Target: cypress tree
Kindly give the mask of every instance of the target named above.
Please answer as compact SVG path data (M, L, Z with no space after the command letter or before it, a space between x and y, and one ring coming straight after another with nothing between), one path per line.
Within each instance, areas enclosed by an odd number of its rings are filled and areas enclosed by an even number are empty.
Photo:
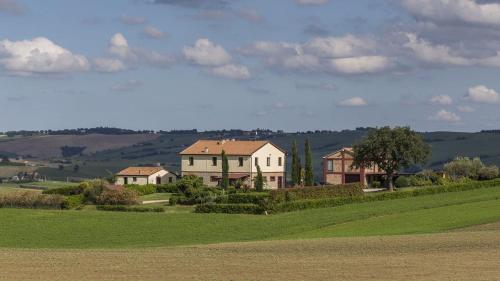
M296 140L295 139L292 145L292 153L291 174L292 186L296 186L299 182L300 172L300 170L297 170L298 164L298 153Z
M228 159L226 154L224 150L223 150L221 155L222 163L222 179L221 186L223 189L227 189L229 186L229 168Z
M313 186L314 184L313 166L312 161L312 154L310 145L309 138L306 138L305 143L305 151L304 149L305 155L305 170L304 181L306 186Z
M262 173L259 165L257 165L257 175L255 181L254 188L255 186L256 191L263 191L264 183Z

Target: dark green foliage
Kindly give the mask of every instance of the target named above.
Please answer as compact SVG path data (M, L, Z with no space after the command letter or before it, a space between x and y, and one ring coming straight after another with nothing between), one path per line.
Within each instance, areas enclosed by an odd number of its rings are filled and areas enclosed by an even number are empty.
M157 192L160 193L179 193L180 191L176 184L172 183L170 183L168 184L160 185L156 187Z
M305 143L305 151L304 149L305 157L305 166L304 171L305 169L304 182L305 186L313 186L314 184L313 166L312 161L313 163L312 157L312 153L309 138L306 138Z
M292 186L295 186L299 184L300 182L300 170L299 166L300 166L298 156L297 142L294 139L292 147L292 157L291 170L291 174Z
M408 187L410 186L410 182L408 178L409 177L403 176L399 176L395 181L395 187L400 188Z
M229 186L229 167L228 158L223 149L222 152L221 156L222 162L222 173L221 188L223 189L227 189Z
M157 193L157 186L152 184L147 184L149 185L126 185L125 187L128 189L136 191L139 195L147 195L155 193Z
M293 211L316 208L334 207L348 204L399 199L450 192L454 192L465 191L474 189L495 187L500 185L500 180L496 180L466 183L467 184L453 184L438 186L424 187L416 189L393 192L386 192L369 196L357 196L332 198L309 200L300 200L271 205L267 206L267 210L272 213L288 212Z
M254 192L250 193L241 193L229 194L227 197L227 203L234 204L254 204L261 205L263 201L269 198L269 193L265 192Z
M154 207L142 206L138 207L136 206L116 205L98 205L95 209L102 211L109 211L130 212L164 212L166 208L162 207Z
M348 184L344 185L340 185L317 187L303 187L299 188L279 189L270 191L270 197L273 202L286 202L295 200L312 199L326 198L337 197L346 197L359 196L363 195L363 191L361 186L357 184Z
M264 185L264 183L262 173L259 165L257 165L257 177L256 175L254 186L256 191L259 192L263 191Z
M263 214L265 211L261 206L253 204L204 204L195 206L195 213L217 213L238 214Z
M184 176L183 178L176 182L177 188L178 188L180 192L184 193L187 189L191 188L195 188L195 189L203 187L203 180L201 177L193 176Z
M85 146L79 147L81 146L62 146L64 147L60 147L62 155L65 158L69 158L69 157L81 155L86 148Z
M83 194L78 194L80 195L76 195L66 196L64 200L62 208L67 210L74 209L81 207L85 202L85 198Z
M76 186L69 186L44 190L42 194L56 194L68 196L82 194L84 191L88 186L88 185L83 183Z
M380 169L384 171L388 178L389 187L392 191L394 177L397 172L403 168L408 168L413 165L421 164L425 163L430 153L430 146L423 141L422 137L413 131L408 127L396 127L394 128L386 127L371 130L365 138L360 143L353 145L354 155L353 166L357 168L364 167L369 167L374 163L378 165Z

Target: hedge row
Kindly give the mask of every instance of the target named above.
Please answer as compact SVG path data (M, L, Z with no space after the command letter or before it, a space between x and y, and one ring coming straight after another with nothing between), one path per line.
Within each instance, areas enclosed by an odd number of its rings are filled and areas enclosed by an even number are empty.
M486 188L500 186L500 179L495 180L476 182L464 184L455 184L440 186L425 187L412 190L391 192L376 194L372 196L359 196L347 197L331 198L311 200L302 200L276 204L268 206L268 211L274 213L287 212L307 209L316 208L333 207L347 204L368 202L398 199L428 195L451 192L464 191L482 188Z
M76 195L83 193L86 187L86 185L80 185L76 186L70 186L62 187L51 189L44 190L42 193L45 194L56 194L63 195L67 196Z
M78 195L66 196L64 200L62 208L65 209L69 210L72 209L76 209L84 205L85 201L85 197L82 193Z
M265 212L264 208L258 205L254 204L203 204L195 206L195 213L216 213L237 214L262 214Z
M278 203L281 202L287 202L297 200L319 199L323 198L344 197L350 197L363 195L363 191L362 187L358 184L347 184L343 185L326 186L318 187L304 187L285 189L271 190L270 195L271 201Z
M269 193L265 192L253 192L251 193L239 193L229 194L227 197L227 203L232 204L254 204L261 205L264 201L265 200L269 198Z
M3 194L0 194L0 208L23 208L46 209L63 209L64 207L65 197L61 195L45 194L41 194L37 192L27 191L23 192L15 192Z
M166 208L160 207L137 207L122 205L98 205L96 208L101 211L110 211L131 212L164 212Z

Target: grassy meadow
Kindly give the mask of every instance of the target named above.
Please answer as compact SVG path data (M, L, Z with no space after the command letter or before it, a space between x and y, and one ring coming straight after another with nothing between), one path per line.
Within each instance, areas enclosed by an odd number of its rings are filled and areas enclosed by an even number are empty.
M500 221L500 187L490 188L423 196L411 198L346 205L332 208L315 209L267 216L211 214L195 214L178 209L160 213L136 213L102 212L92 210L78 211L30 210L24 209L0 209L0 247L15 248L65 248L72 249L169 247L173 246L284 239L342 237L434 233L475 225Z

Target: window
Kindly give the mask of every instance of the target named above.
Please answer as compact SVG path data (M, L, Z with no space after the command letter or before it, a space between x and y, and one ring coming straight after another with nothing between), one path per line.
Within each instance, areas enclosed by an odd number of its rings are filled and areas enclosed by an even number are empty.
M260 165L258 163L259 158L257 156L255 159L255 166L256 166Z
M270 176L270 181L273 182L276 180L275 176Z
M267 157L267 166L269 167L271 164L271 157Z
M169 183L171 183L173 182L173 177L169 177L169 181L168 179Z
M282 166L282 157L279 157L278 160L278 166Z
M189 166L194 166L194 157L189 157Z
M210 179L211 182L218 182L219 180L219 178L215 176L211 176Z
M217 166L217 157L212 157L212 166Z
M244 160L243 157L239 157L238 159L239 167L242 167L243 165Z
M133 182L137 182L137 177L133 177Z
M333 171L334 169L333 160L327 160L327 170L329 171Z

